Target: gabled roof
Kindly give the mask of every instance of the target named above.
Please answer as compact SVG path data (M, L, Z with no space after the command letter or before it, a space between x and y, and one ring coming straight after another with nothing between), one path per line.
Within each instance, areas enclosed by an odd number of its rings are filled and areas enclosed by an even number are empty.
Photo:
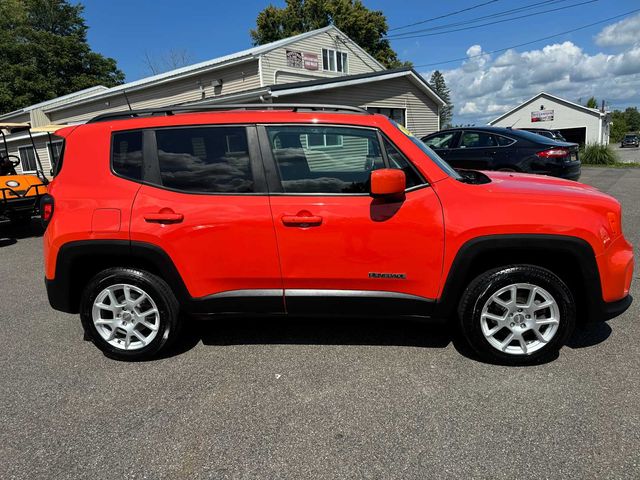
M59 97L32 105L1 115L0 118L4 118L26 113L39 108L44 108L53 105L63 105L69 103L78 98L90 98L108 90L108 88L101 85L96 86L78 91Z
M343 36L349 38L334 25L330 25L322 28L306 32L290 37L209 60L148 77L111 88L91 100L109 97L120 93L124 91L128 92L173 80L179 77L184 77L198 74L232 64L253 60L259 56L270 51L313 36L329 31L334 31ZM384 68L381 64L370 55L363 50L366 56L382 68ZM56 110L54 108L47 110L49 111ZM76 104L85 103L81 101Z
M403 67L395 69L386 70L355 75L350 75L338 77L291 83L271 85L270 88L272 97L277 97L296 94L364 84L379 81L387 80L399 77L407 77L428 96L441 106L447 105L444 101L432 88L426 80L411 67Z
M569 107L578 109L596 116L601 117L605 116L606 114L597 109L587 107L567 100L545 92L541 92L531 98L491 121L487 123L491 125L500 121L507 116L539 98L544 97L565 105Z

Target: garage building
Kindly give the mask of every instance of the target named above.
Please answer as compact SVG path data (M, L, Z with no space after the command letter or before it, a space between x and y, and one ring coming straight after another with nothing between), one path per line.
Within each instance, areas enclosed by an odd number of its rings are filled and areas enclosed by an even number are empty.
M547 93L542 92L488 123L489 125L501 127L524 128L541 128L553 130L559 130L568 141L583 144L609 144L610 114L602 109L589 108Z
M246 50L110 88L99 86L1 115L0 122L29 122L33 128L49 124L80 124L100 114L131 109L150 109L179 105L239 103L326 103L358 106L389 116L420 136L439 130L439 109L446 104L419 74L410 68L388 70L335 26L329 26ZM47 174L60 151L61 143L49 143L47 134L34 134L37 148L34 152L26 135L9 136L9 153L21 157L20 173L33 171L35 153L40 157Z

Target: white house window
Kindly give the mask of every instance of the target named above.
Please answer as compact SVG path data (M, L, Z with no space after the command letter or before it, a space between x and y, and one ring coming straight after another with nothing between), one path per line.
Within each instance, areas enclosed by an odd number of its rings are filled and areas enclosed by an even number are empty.
M386 116L400 124L406 127L406 113L404 108L397 108L375 107L366 107L367 111L374 113L381 114Z
M322 49L323 65L323 70L328 71L346 73L348 72L348 66L347 53L334 50L330 49Z
M22 172L34 172L37 170L35 152L32 146L27 146L23 147L19 147L19 155L21 160L21 164Z

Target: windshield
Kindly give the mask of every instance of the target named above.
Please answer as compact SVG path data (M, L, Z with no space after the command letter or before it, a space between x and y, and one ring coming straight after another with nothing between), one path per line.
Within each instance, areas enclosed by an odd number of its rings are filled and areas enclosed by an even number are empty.
M430 148L420 140L414 136L411 132L404 127L393 120L389 119L392 124L410 140L417 146L435 163L446 173L453 178L460 180L462 177L446 162L440 157Z

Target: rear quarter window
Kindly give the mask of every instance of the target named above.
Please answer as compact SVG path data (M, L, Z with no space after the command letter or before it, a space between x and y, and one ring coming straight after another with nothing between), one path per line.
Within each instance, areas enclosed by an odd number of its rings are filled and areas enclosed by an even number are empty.
M112 167L114 172L118 175L127 179L138 181L142 180L142 131L130 131L128 132L121 132L113 134L112 141Z

